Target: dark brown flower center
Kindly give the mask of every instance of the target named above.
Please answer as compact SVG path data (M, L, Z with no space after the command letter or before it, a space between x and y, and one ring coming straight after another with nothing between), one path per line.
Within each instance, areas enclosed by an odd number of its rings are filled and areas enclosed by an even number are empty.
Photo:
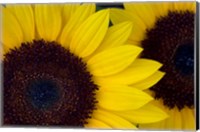
M144 47L144 51L142 57L144 57L156 60L164 64L161 70L167 73L161 81L150 89L155 92L155 98L159 99L159 97L163 99L165 105L170 108L177 106L180 110L186 106L190 107L194 107L194 13L190 11L178 11L176 12L169 12L168 15L160 17L157 20L154 27L152 29L148 29L146 33L146 38L142 42L142 46Z
M60 93L59 93L57 84L55 83L56 81L50 79L46 79L42 78L41 79L31 80L29 84L27 86L27 92L26 94L29 99L29 101L32 105L35 108L43 110L48 109L52 106L58 101Z
M82 127L87 123L86 119L90 118L97 102L95 98L95 93L98 88L92 80L92 75L87 70L86 63L83 62L81 58L77 57L68 50L64 48L56 42L46 42L42 40L34 41L30 43L22 43L21 47L10 50L5 56L3 61L4 69L4 85L3 83L4 91L4 107L3 111L4 119L4 125L57 125Z

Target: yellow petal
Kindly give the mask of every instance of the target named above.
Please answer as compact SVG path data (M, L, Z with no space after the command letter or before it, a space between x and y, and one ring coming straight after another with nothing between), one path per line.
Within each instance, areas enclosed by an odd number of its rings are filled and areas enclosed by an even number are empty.
M138 41L132 40L129 38L126 43L138 46L142 47L141 46L140 40Z
M95 4L84 4L77 8L76 10L71 17L67 23L64 27L64 28L59 39L59 41L64 47L68 48L72 38L74 35L74 33L79 26L91 15L95 12Z
M182 109L181 112L182 119L183 123L183 126L184 130L195 130L195 118L193 114L194 110L195 109L191 109L186 107L187 108Z
M124 10L118 9L114 9L116 8L112 9L111 10L110 16L112 23L116 24L119 23L126 21L131 21L133 23L133 27L131 35L129 39L133 40L134 41L139 41L143 40L145 32L146 32L147 27L138 15L134 15L130 12Z
M158 81L159 83L159 81L165 74L165 73L160 71L156 71L154 74L147 78L143 80L136 83L132 84L132 86L141 90L144 90L149 88L156 84Z
M0 41L0 61L4 60L3 59L3 56L5 52L4 48L2 43ZM1 12L1 7L0 6L0 11ZM1 14L2 13L0 13L0 18L1 16ZM1 25L0 23L0 27L1 29ZM0 32L0 36L1 38L1 34Z
M14 4L16 5L9 5L5 7L8 8L14 15L17 19L21 27L23 34L24 37L23 42L27 42L28 40L28 42L32 41L35 37L35 26L33 12L31 5L25 4L27 5L23 5L19 4L21 5Z
M136 16L132 14L132 13L125 10L115 8L111 8L113 9L110 9L110 18L113 24L117 24L125 21L129 21L133 22L133 25L137 23L137 24L141 26L141 29L146 29L146 27L142 20L141 20L139 16L136 15Z
M137 129L136 126L135 126L131 123L128 121L124 119L119 116L116 115L111 112L108 112L104 110L96 110L98 111L94 111L93 116L91 116L98 120L104 122L110 126L115 129Z
M162 120L157 122L151 123L140 124L139 127L139 128L143 129L147 129L160 130L171 130L170 128L166 127L166 120L167 120L171 117L170 114L170 110L163 105L163 100L161 99L157 100L154 100L150 103L153 105L157 107L158 108L159 108L165 112L168 116L166 119ZM154 93L153 92L149 90L145 90L145 92L152 96L154 96Z
M47 41L55 41L57 39L59 32L60 34L61 26L61 5L49 4L37 4L39 5L35 5L35 17L36 27L39 35L41 39L43 39Z
M110 48L124 44L127 40L130 35L130 34L132 30L132 22L127 22L129 21L121 23L120 23L113 26L109 28L105 37L103 41L95 53L98 52L99 52L108 48Z
M5 54L9 52L10 48L9 48L1 42L0 43L0 60L3 60ZM0 24L0 30L2 25L3 24ZM3 36L1 34L0 32L0 36ZM1 18L1 13L0 16ZM2 39L1 37L0 39Z
M80 4L78 3L72 3L74 4L67 3L69 4L65 4L63 7L62 17L63 15L62 19L63 17L63 23L66 24L72 16L73 12L74 14L75 12L80 6Z
M174 108L169 110L167 110L168 115L169 113L169 119L168 117L165 121L164 127L169 130L182 130L183 128L182 120L181 118L181 114L177 107ZM166 106L165 109L168 109Z
M107 128L105 129L111 128L111 127L103 122L93 118L88 120L88 124L85 124L84 127L87 128L105 128L103 129Z
M169 130L173 129L174 130L178 130L174 128L176 127L173 125L175 125L174 118L175 112L174 114L174 109L172 109L168 111L169 119L168 117L165 121L165 127ZM169 108L164 107L167 109Z
M156 18L156 17L154 12L151 6L151 4L147 3L138 3L134 2L136 3L125 3L124 6L126 10L132 13L132 14L140 17L148 28L154 27L153 26L155 22Z
M23 35L20 25L17 20L9 10L3 7L2 8L2 36L1 43L7 47L8 48L12 48L20 46L20 45L23 41Z
M139 128L145 130L143 129L150 130L169 130L169 129L165 127L165 120L164 120L157 122L153 123L143 124L139 124Z
M142 50L142 49L136 46L130 45L123 45L125 46L120 46L103 51L98 54L94 56L87 62L89 71L95 76L106 76L114 74L120 72L126 68L132 63Z
M139 123L151 123L161 121L167 118L169 116L166 113L159 108L149 103L148 104L136 110L126 111L120 112L116 112L116 114L117 114L132 122Z
M161 99L154 99L151 103L156 106L163 110L167 113L171 110L168 109L167 110L165 105L163 105L164 103L163 99L159 98ZM152 96L153 97L155 97L155 93L152 91L148 89L144 90L144 92L145 92Z
M192 10L194 4L195 6L196 2L194 1L189 1L191 2L185 1L187 2L174 2L174 10L177 11L181 11Z
M179 110L177 109L174 110L174 115L172 116L173 118L173 124L174 122L173 126L174 124L174 129L177 130L181 130L182 128L182 123L181 114Z
M76 32L75 32L70 45L70 50L76 54L81 57L86 57L93 53L95 51L102 41L107 31L109 22L109 10L103 10L101 11L100 11L90 17L78 28Z
M162 64L156 61L147 59L136 59L130 66L121 72L117 74L105 77L99 77L93 78L100 84L108 84L106 83L113 84L124 84L129 85L138 82L142 81L147 78L154 74L162 65ZM115 64L116 66L116 63L112 63ZM112 65L111 62L110 65Z
M137 109L141 107L153 99L153 98L144 92L135 88L127 86L121 85L111 85L107 84L107 85L100 87L100 89L97 94L98 104L100 107L108 110L119 111L132 110Z
M142 40L144 40L146 32L146 31L142 29L137 25L135 23L135 26L134 26L131 34L129 38L129 42L127 43L130 43L130 41L133 41L133 43L141 43Z
M157 18L162 16L166 16L171 9L172 9L173 3L171 2L154 2L156 3L152 2L150 6L151 6L154 12L157 17Z
M196 12L197 3L195 2L193 2L191 6L191 9L195 14Z

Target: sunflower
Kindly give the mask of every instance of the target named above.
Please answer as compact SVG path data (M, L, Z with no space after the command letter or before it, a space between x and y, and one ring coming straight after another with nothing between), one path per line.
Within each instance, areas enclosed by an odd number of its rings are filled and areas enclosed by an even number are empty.
M158 123L139 125L143 128L162 129L181 129L188 130L195 129L194 99L194 22L195 14L196 2L159 2L155 3L124 3L124 9L111 9L111 19L112 23L117 24L124 21L131 21L134 23L132 32L127 42L132 43L136 45L142 46L144 50L141 56L145 58L157 60L163 64L161 70L167 73L157 84L150 88L150 91L147 90L156 100L153 102L165 111L170 117Z
M157 107L149 103L153 98L141 90L150 87L156 83L163 77L164 72L158 71L162 64L156 61L148 59L143 59L138 57L143 48L126 43L132 29L132 22L125 22L109 27L109 10L102 10L95 13L95 4L68 4L64 5L54 4L45 4L25 5L21 5L7 5L1 7L3 16L2 22L2 36L1 43L3 46L3 58L2 62L4 67L3 72L3 97L4 101L3 106L3 125L30 125L47 126L51 125L56 126L61 125L71 127L104 128L117 128L136 129L137 123L150 123L160 121L167 118L167 114Z

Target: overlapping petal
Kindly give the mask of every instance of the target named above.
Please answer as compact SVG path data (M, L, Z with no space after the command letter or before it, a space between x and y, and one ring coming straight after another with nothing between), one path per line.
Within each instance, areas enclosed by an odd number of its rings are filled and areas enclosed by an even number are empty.
M103 108L105 109L117 111L133 110L137 109L141 107L153 99L153 98L144 92L135 88L124 85L111 85L107 84L109 85L101 86L99 91L98 92L97 97L99 100L98 105Z
M22 30L20 26L20 25L15 17L11 12L11 11L8 10L4 7L2 7L2 15L3 13L2 18L2 38L1 43L7 47L8 48L12 48L17 47L22 43L24 38Z
M47 41L55 41L57 38L60 32L61 28L62 21L61 16L61 12L62 6L60 5L53 5L39 4L34 6L36 7L34 8L35 12L35 18L36 26L40 39L43 39Z
M100 84L122 84L129 85L141 81L145 83L143 80L149 77L155 73L162 65L162 64L156 61L145 59L136 59L131 65L121 72L118 73L110 76L102 77L95 77L94 79ZM153 81L155 81L152 77Z
M109 10L102 10L104 11L100 11L90 17L78 28L74 34L74 35L70 44L70 50L77 55L81 57L86 57L93 53L95 51L102 41L107 31L109 22Z
M124 119L121 117L112 113L113 112L108 112L105 110L97 109L99 110L94 111L93 117L96 119L106 123L107 124L113 128L126 129L137 129L137 127L130 122L125 119Z
M133 24L134 25L132 31L131 36L128 38L131 40L137 41L141 41L144 37L143 31L144 32L145 32L147 27L140 17L138 15L134 15L130 12L125 10L113 8L114 9L111 9L110 17L113 24L121 23L122 22L127 21L131 21Z
M138 88L141 90L143 90L147 89L151 87L161 80L165 74L165 73L160 71L156 71L154 74L147 78L143 80L132 84L131 86Z
M33 11L31 5L9 5L5 8L8 8L13 14L16 18L18 22L23 33L24 39L23 37L23 42L28 42L32 41L35 37L35 25Z
M132 22L127 22L129 21L121 23L120 23L110 27L107 32L105 37L104 38L104 39L99 47L96 52L99 52L104 50L110 48L118 46L125 44L125 43L130 35L132 31Z
M137 122L138 123L151 123L161 121L167 118L169 116L159 108L149 103L149 104L146 105L140 108L141 109L120 112L116 112L116 114L121 115L119 116L123 117L128 120L135 123Z
M94 56L87 62L88 66L88 68L94 76L106 76L114 74L122 71L130 65L140 53L142 50L142 49L136 46L128 45L123 45L125 46L121 46L113 48L103 51L98 54Z
M76 9L76 10L71 17L64 27L58 41L66 48L69 48L69 46L71 42L71 40L74 35L73 35L77 28L91 15L95 12L95 5L93 4L84 4L82 5Z
M88 120L89 123L87 125L86 123L84 127L89 128L97 128L95 129L99 128L97 129L101 128L106 129L111 129L112 127L101 121L94 118Z
M156 16L154 12L152 6L151 8L151 4L147 3L125 3L124 5L126 10L130 12L135 16L139 16L148 28L152 27L154 25L156 18Z
M69 4L71 3L67 4L66 3L63 7L62 11L63 25L66 25L70 18L73 17L74 12L76 12L76 11L81 5L78 3Z

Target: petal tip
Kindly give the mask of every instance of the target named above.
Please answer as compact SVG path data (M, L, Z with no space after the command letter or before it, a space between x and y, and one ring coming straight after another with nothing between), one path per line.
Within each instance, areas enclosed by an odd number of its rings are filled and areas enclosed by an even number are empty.
M132 29L133 27L133 22L129 21L125 21L124 23L123 21L124 27L125 25L128 29Z
M98 12L101 13L103 15L108 16L110 12L110 9L105 9Z

